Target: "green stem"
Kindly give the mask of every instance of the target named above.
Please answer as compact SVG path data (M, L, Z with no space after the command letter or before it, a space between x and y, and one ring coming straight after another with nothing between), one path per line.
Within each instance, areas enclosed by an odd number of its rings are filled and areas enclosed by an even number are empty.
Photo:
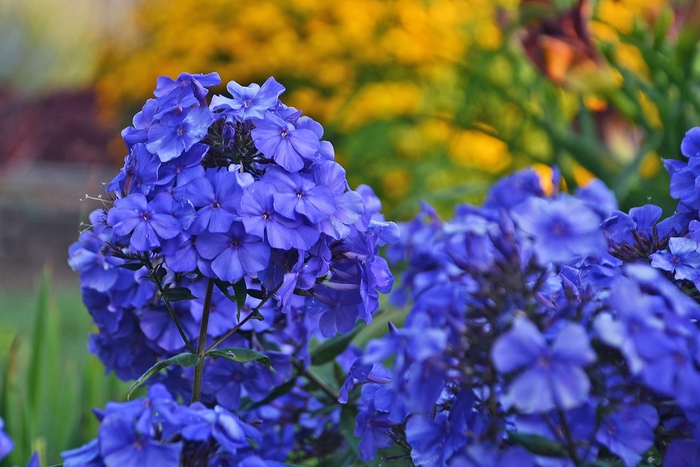
M209 318L211 307L214 285L214 280L210 278L207 281L204 304L200 326L200 331L198 343L197 354L199 358L198 362L195 368L192 397L191 402L193 403L199 401L200 399L204 363L206 352L206 342Z
M194 348L189 341L185 333L169 300L165 298L165 290L155 274L155 269L149 265L145 265L149 268L149 273L157 287L165 303L170 315L174 322L180 335L184 342L187 348L191 353L195 353Z
M561 409L557 407L557 412L559 416L561 423L562 430L566 441L566 448L568 452L571 459L576 467L579 467L583 465L583 463L580 458L576 449L576 445L573 438L572 432L567 419L565 412Z
M247 322L254 316L257 315L262 306L278 291L282 284L280 283L273 291L266 295L262 298L260 303L244 318L232 329L218 339L210 346L205 350L205 355L218 346L229 337L237 331Z
M335 401L339 398L339 393L335 389L330 386L311 370L311 369L303 367L303 363L299 362L295 362L295 366L298 371L300 371L300 374L307 378L321 390Z

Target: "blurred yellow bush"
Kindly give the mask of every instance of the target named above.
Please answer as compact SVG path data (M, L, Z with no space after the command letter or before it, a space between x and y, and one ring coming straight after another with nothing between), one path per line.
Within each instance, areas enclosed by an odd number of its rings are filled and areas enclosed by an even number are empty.
M645 89L626 90L630 76L649 83L653 78L647 55L629 37L642 29L652 32L658 23L675 19L666 0L380 0L259 0L251 3L220 0L153 0L137 4L135 35L107 45L97 86L103 112L122 117L133 114L151 93L157 76L216 71L227 81L232 79L244 85L263 81L272 74L288 88L282 99L321 122L347 169L351 183L370 183L398 214L413 210L417 198L441 189L443 200L448 186L463 185L455 192L459 199L480 194L472 186L532 162L561 164L573 183L585 171L600 177L611 169L611 181L628 165L647 177L657 172L659 165L646 155L659 147L641 148L645 136L664 131L664 109L658 106L661 94ZM582 145L575 135L592 141ZM606 121L616 122L607 129Z

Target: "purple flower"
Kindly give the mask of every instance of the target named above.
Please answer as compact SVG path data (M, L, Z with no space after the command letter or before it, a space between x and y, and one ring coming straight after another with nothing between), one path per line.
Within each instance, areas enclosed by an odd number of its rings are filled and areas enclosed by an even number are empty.
M161 164L160 160L146 149L145 144L138 143L131 147L130 153L125 159L125 166L115 178L110 182L105 191L110 192L118 192L125 195L131 193L142 193L147 195L153 188L158 181L158 170Z
M304 159L314 159L319 149L319 138L312 130L295 128L292 124L285 121L273 114L268 113L264 119L254 119L255 128L250 132L257 149L267 157L272 159L283 168L290 172L296 172L302 169L305 164Z
M581 201L575 198L563 197L552 200L531 197L517 207L512 214L518 226L532 238L534 251L540 263L545 265L550 262L566 262L580 256L604 253L607 249L607 243L604 236L599 227L601 219Z
M390 436L390 428L396 424L388 419L388 414L380 413L375 415L371 415L365 411L360 411L355 420L355 426L354 435L362 437L358 445L363 462L372 460L375 456L377 448L386 448L391 446L393 442Z
M63 467L105 467L99 450L99 439L93 439L93 440L81 447L74 449L61 452L61 456L63 459Z
M309 313L315 314L322 313L319 320L319 327L324 337L333 337L337 332L344 334L350 331L358 320L362 303L362 299L357 290L336 290L329 287L318 287L312 290L312 296L306 300Z
M211 110L232 110L234 114L242 120L248 120L252 118L264 118L267 110L272 110L277 106L279 95L285 91L285 88L272 77L269 77L262 86L254 83L246 87L240 85L234 81L230 81L227 85L227 89L233 97L229 98L218 96L213 96L210 106Z
M504 208L509 209L517 205L527 199L534 196L539 197L544 195L539 176L535 170L530 168L501 179L489 190L484 206L488 208Z
M256 278L258 273L266 268L270 255L270 247L258 237L246 233L242 223L234 222L226 233L216 233L204 232L198 238L196 244L197 250L203 258L212 261L211 268L219 279L229 282L236 282L246 274Z
M148 142L146 146L149 151L158 155L162 163L174 159L190 149L206 135L209 127L213 120L210 110L205 107L196 107L191 109L186 109L179 113L171 112L164 115L159 122L151 126L148 132Z
M566 410L574 408L585 402L590 389L590 381L581 367L592 364L597 359L584 329L579 323L567 322L557 336L551 348L535 325L525 318L516 318L511 329L497 339L493 346L492 359L499 372L508 373L524 368L524 372L517 376L510 386L508 396L515 406L526 413L545 412L556 407Z
M695 440L689 439L680 439L672 442L667 450L665 459L664 460L664 467L697 467L700 463L700 445Z
M651 265L660 269L674 273L675 280L694 280L698 276L700 264L700 252L698 252L698 245L694 240L683 237L675 237L669 239L668 246L671 253L664 251L651 254Z
M212 438L229 454L234 454L239 450L250 446L249 438L258 444L261 440L261 434L252 427L244 423L235 415L220 406L210 409L199 403L195 403L183 412L184 426L181 433L184 439L194 441L205 441Z
M182 443L164 443L151 437L150 433L140 433L136 431L134 426L130 420L117 416L108 416L103 421L99 430L99 440L100 450L106 466L118 465L140 467L151 467L157 465L166 467L171 466L176 467L180 466L180 453L182 449Z
M141 111L136 114L132 119L133 127L128 127L123 130L121 134L128 148L137 143L146 143L148 140L148 131L152 125L154 117L159 105L155 99L148 99L144 105Z
M681 152L685 157L691 158L700 156L700 127L694 127L686 132L685 136L681 143Z
M202 103L208 92L205 86L215 86L221 83L219 75L214 72L206 74L192 74L184 72L180 74L176 80L163 76L157 78L157 85L154 94L157 98L160 108L155 118L159 118L164 114L173 110L183 109L198 103Z
M4 431L4 422L2 418L0 418L0 460L7 456L14 448L14 444L12 440Z
M261 182L256 182L244 191L239 212L247 233L254 235L266 240L272 248L277 248L286 250L293 248L308 250L316 243L320 235L318 231L297 221L289 219L279 214L274 208L274 194L276 190L274 186Z
M656 409L649 405L644 404L638 406L624 407L608 415L604 418L596 435L596 440L616 454L630 467L635 466L641 461L643 455L654 443L654 430L658 423L659 419Z
M120 235L131 235L129 242L136 251L147 251L160 246L162 240L174 238L181 232L182 228L180 222L168 213L173 202L168 203L169 194L161 193L149 203L144 195L140 193L134 193L124 198L115 200L114 207L107 213L107 224L112 226L115 234Z
M277 191L274 195L274 207L277 212L291 219L296 219L300 213L313 224L326 219L336 210L333 193L326 187L317 185L312 178L295 173L290 174L279 170L269 170L263 179L265 182L273 184L277 187Z

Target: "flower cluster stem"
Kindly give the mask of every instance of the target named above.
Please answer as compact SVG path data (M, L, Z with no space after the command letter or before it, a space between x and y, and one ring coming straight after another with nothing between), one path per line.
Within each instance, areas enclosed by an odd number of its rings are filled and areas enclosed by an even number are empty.
M200 327L197 352L199 359L195 369L192 395L191 402L193 403L200 400L204 362L206 354L206 345L208 325L214 286L214 280L210 278L207 281L203 310Z

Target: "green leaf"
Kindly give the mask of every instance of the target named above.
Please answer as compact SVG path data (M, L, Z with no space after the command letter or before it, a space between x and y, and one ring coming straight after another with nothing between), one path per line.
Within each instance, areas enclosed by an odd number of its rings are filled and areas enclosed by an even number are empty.
M257 361L266 366L272 371L276 371L271 367L271 362L269 357L259 352L249 349L232 347L234 348L225 348L215 349L208 352L207 355L211 356L224 358L234 362L238 362L242 363L246 362Z
M267 404L288 393L296 386L296 378L292 378L292 379L277 387L272 391L261 401L254 402L247 397L244 398L241 404L240 412L246 412Z
M509 440L524 447L529 451L535 454L551 457L566 457L567 455L566 449L559 443L543 436L532 434L526 434L514 432L508 432Z
M128 263L124 263L117 266L118 267L123 268L134 271L140 270L143 266L143 264L139 262L138 263L132 262Z
M235 297L235 299L239 313L245 304L247 296L247 289L246 284L244 279L239 280L241 281L236 282L233 286Z
M199 356L191 353L182 353L173 357L158 362L149 369L130 386L127 396L127 400L134 390L140 386L149 378L160 371L172 365L176 365L184 367L195 367L199 361Z
M326 340L314 348L310 353L312 365L321 365L332 360L345 350L354 337L366 326L363 322L358 322L347 334L341 335L337 335L330 339Z
M167 288L162 292L162 296L169 301L174 301L196 299L196 297L192 294L190 290L184 287L177 287L175 288Z

